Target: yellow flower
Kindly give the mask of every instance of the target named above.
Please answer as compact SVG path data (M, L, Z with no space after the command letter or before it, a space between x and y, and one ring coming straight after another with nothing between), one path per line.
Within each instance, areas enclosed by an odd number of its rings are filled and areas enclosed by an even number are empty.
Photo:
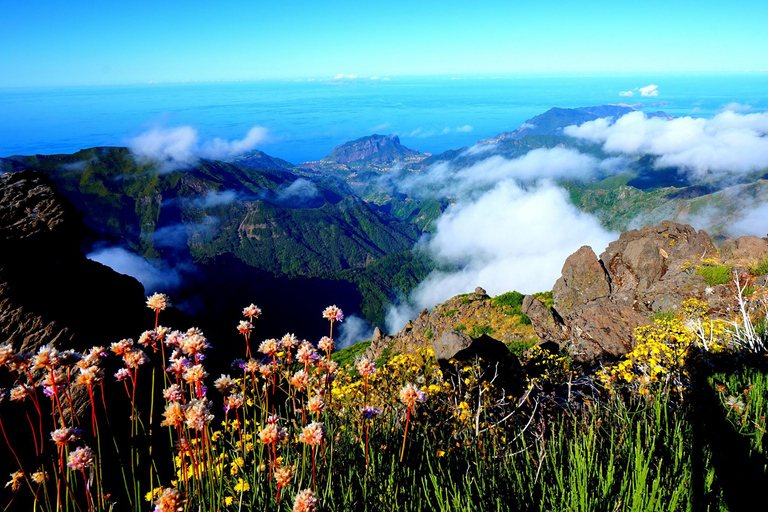
M227 506L233 505L234 499L232 496L227 496L226 498L225 496L224 503Z
M240 478L234 488L235 492L244 492L250 490L250 486L248 482L247 482L241 478Z

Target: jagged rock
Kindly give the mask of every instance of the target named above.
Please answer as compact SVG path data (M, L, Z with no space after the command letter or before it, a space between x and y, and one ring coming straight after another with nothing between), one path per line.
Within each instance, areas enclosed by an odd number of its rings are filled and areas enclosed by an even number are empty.
M721 257L727 261L737 261L746 264L752 264L761 262L768 254L768 242L764 239L753 236L744 236L739 238L726 240L721 246Z
M468 348L472 343L472 339L469 335L455 331L444 332L432 345L437 360L448 360L452 358L458 353Z
M714 315L727 310L730 296L727 286L709 287L702 277L688 270L689 264L695 264L706 258L717 258L717 251L706 231L697 231L690 226L667 222L622 233L617 241L610 243L599 259L589 247L582 247L565 261L561 277L553 288L554 305L551 312L544 304L530 296L524 299L523 311L530 317L535 331L543 343L555 343L561 348L567 346L575 362L590 365L622 356L634 347L633 331L636 327L650 323L650 316L652 312L676 310L683 300L693 297L706 301ZM760 245L753 240L735 243L734 247L750 247L751 255Z
M372 344L374 344L378 343L381 339L383 335L382 331L379 327L375 327L371 340Z
M479 286L475 288L474 293L480 295L487 295L487 294L486 290Z

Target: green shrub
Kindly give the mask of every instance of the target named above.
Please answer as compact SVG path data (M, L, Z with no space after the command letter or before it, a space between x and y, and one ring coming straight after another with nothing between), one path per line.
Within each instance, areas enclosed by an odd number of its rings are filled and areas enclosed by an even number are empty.
M451 317L455 315L458 311L457 309L451 309L443 312L443 316L447 317Z
M522 304L524 296L522 293L515 291L511 291L494 297L491 301L492 306L502 309L506 307L510 307L514 309L519 309Z
M476 338L480 337L484 335L489 335L495 331L492 327L485 325L476 325L471 328L468 333L472 338Z
M661 321L665 321L669 322L675 319L675 313L672 311L658 311L654 312L650 315L650 319L652 322Z
M428 328L424 333L424 335L428 340L433 338L434 334L431 328Z
M510 351L510 352L519 358L522 358L524 353L529 349L536 344L536 341L513 341L506 344Z
M462 332L467 329L467 326L464 324L458 324L454 329L455 331Z
M709 265L700 267L696 270L696 274L702 276L706 283L712 286L729 283L732 277L730 268L722 265Z
M519 325L532 325L531 319L525 314L521 313L517 323Z
M760 276L768 273L768 255L761 263L750 269L750 274L754 276Z

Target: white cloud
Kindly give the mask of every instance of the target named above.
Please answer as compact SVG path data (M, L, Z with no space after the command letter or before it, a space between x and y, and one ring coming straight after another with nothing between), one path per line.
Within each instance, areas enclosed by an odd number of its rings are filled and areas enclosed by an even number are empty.
M456 131L461 133L465 133L473 131L473 127L469 125L464 125L459 127L458 127L455 129Z
M744 216L730 227L727 231L733 236L739 236L752 235L760 237L768 236L768 204L763 204L753 208L749 208Z
M181 275L176 269L162 268L154 265L140 255L119 247L111 247L95 251L87 255L88 258L108 266L117 272L134 277L143 285L147 293L159 291L164 291L178 287L181 282Z
M358 78L358 76L353 74L350 74L340 73L334 76L334 80L353 80Z
M747 112L752 110L752 106L748 104L743 104L736 102L732 102L725 105L722 109L722 111L740 112Z
M392 125L388 122L384 122L372 128L371 131L375 133L382 130L389 128Z
M128 140L127 145L133 154L142 161L155 161L160 163L164 171L171 171L191 167L201 158L226 159L251 150L266 138L267 130L261 127L252 127L243 139L231 141L215 138L200 145L197 131L188 125L174 128L154 128Z
M602 143L605 150L614 153L654 155L658 157L655 164L658 168L677 167L685 169L693 179L719 178L728 174L753 172L768 168L768 113L740 114L727 110L710 119L689 117L672 118L648 117L641 112L629 113L614 122L606 118L590 121L578 126L565 127L564 134Z
M299 203L316 197L319 195L319 191L314 183L304 178L299 178L287 187L281 190L278 194L279 199L286 202L295 201Z
M641 87L638 89L642 97L657 97L659 94L658 90L658 86L653 84L643 87Z
M358 342L372 339L373 329L369 323L362 318L355 315L345 316L343 321L338 326L338 336L335 340L338 349L344 349Z
M381 78L377 76L371 76L370 79L373 80L381 80Z
M630 97L634 95L634 92L631 90L627 90L629 91L623 91L619 92L619 96L624 97Z
M235 201L238 197L237 193L232 190L225 190L220 192L215 190L210 190L203 196L195 200L195 205L200 208L209 208L229 204Z
M582 245L591 245L598 254L616 236L603 229L596 218L580 211L570 203L567 193L562 189L546 182L529 190L524 189L508 178L473 200L462 201L448 208L438 221L434 237L424 244L424 250L438 261L459 266L456 272L432 272L415 290L406 302L391 307L387 314L387 330L393 333L417 312L425 307L429 308L457 294L473 290L477 286L482 286L489 294L494 295L513 290L529 293L550 289L560 274L564 259Z

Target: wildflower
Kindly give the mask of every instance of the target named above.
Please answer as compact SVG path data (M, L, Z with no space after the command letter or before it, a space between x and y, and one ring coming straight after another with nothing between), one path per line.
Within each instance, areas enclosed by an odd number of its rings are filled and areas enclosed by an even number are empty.
M29 394L25 387L21 385L11 388L10 397L10 401L20 402L25 401Z
M158 499L155 503L155 512L178 512L183 510L184 501L180 492L174 488L169 488L164 490Z
M184 373L183 377L186 382L191 385L201 383L208 374L204 369L201 363L193 366L187 367Z
M366 358L362 358L357 364L357 369L358 373L362 376L371 376L376 373L377 369L375 363L371 361Z
M253 318L257 318L261 315L262 311L261 309L253 304L243 309L243 315L253 320Z
M186 421L186 417L183 405L178 402L171 402L167 404L163 413L164 420L161 422L161 426L165 426L180 427L183 422Z
M244 492L250 490L250 486L249 483L241 478L239 478L237 483L234 488L235 492L239 492L237 493Z
M156 293L146 298L147 299L146 303L149 308L154 310L157 312L165 310L168 305L168 298L166 294Z
M78 448L69 454L67 465L74 470L84 471L88 467L92 466L94 461L94 452L87 446Z
M174 374L179 378L183 376L186 373L187 369L190 365L189 361L183 357L175 358L171 357L172 361L171 364L168 366L167 371Z
M133 339L123 339L123 340L111 344L110 348L113 353L120 356L133 348Z
M52 439L56 444L58 446L65 446L81 438L83 430L76 428L62 428L55 430L50 434Z
M253 359L251 359L244 363L243 368L244 371L252 374L259 370L260 366L259 362Z
M233 504L234 502L234 497L230 496L228 496L224 498L224 504L227 506L229 506Z
M309 375L303 370L298 370L291 378L291 385L299 389L304 389L308 385L309 379Z
M213 420L214 416L209 411L210 405L207 399L195 399L190 402L185 410L186 424L189 428L193 428L197 430L203 430L208 423Z
M215 381L214 384L218 391L222 393L222 394L226 394L232 391L235 387L235 383L229 375L224 375L222 374L220 378Z
M200 354L210 346L207 340L199 330L195 328L193 328L188 331L187 336L180 340L180 347L185 355L195 356Z
M80 373L75 380L75 384L80 385L88 386L92 386L99 383L103 381L104 377L104 373L101 369L96 366L92 366L87 368L81 368Z
M306 366L313 363L318 357L314 348L310 343L304 341L299 347L296 356L296 358L298 361Z
M21 483L26 477L25 472L18 470L11 474L11 480L6 483L5 487L11 486L11 490L15 492L21 487Z
M296 334L288 333L281 338L281 346L286 350L290 350L294 348L298 345L298 340L295 335Z
M54 369L59 363L59 358L56 349L49 346L42 346L39 350L34 359L33 368L36 369Z
M186 335L177 330L174 330L168 334L165 338L164 343L166 346L175 348L180 346L180 342L184 337Z
M253 324L247 321L241 320L238 325L237 329L239 333L244 335L250 333L250 331L254 328Z
M275 470L275 478L279 487L284 487L290 484L293 478L294 471L292 467L288 466L283 466Z
M178 402L183 400L183 393L180 386L175 383L167 388L163 392L163 396L166 401L173 402Z
M226 403L224 407L225 413L232 409L241 408L244 404L245 400L243 395L237 394L231 394L226 399Z
M143 351L139 349L132 349L127 351L123 355L123 360L128 368L135 369L149 361L149 360Z
M327 307L322 313L322 317L332 322L335 321L341 322L344 317L342 310L335 305Z
M13 349L12 344L6 344L0 345L0 366L4 366L7 362L11 361L14 355L15 355Z
M409 408L411 408L418 404L418 402L423 402L426 398L426 394L414 385L414 384L410 383L400 390L400 400Z
M32 474L31 477L32 481L38 485L43 483L43 481L47 481L49 480L49 476L42 468Z
M324 335L318 343L318 348L319 348L329 354L332 352L335 347L335 344L332 339Z
M313 422L303 428L302 432L299 436L299 441L307 444L311 446L319 446L325 436L325 429L322 423Z
M317 395L313 397L308 401L308 410L313 414L319 414L323 412L326 408L325 404L322 397Z
M316 496L312 490L307 489L298 493L294 501L293 512L316 512L318 501Z
M274 357L279 350L279 342L275 339L267 339L262 342L259 347L259 351L265 354L270 357Z
M383 409L374 407L370 405L368 405L360 409L362 414L365 419L372 419L383 412Z
M138 343L143 346L146 347L150 345L154 347L156 344L157 339L157 335L155 331L146 331L142 333L138 340Z
M260 373L265 379L269 377L274 373L274 369L273 365L269 364L263 364L259 366L259 371Z
M267 423L270 424L276 424L279 422L280 418L278 415L274 414L267 416Z
M279 428L276 424L269 424L259 432L259 437L262 443L266 445L273 444L281 441L287 437L287 433L283 429Z

